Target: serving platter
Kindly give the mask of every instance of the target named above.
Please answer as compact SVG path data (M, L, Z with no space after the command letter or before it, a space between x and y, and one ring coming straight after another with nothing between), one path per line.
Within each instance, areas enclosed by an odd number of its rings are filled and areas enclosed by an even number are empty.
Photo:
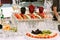
M25 39L32 40L57 40L58 37L59 39L59 32L55 30L50 30L49 28L49 30L53 33L49 34L49 36L42 36L44 35L38 36L37 35L30 33L32 32L27 32L25 36L27 38ZM43 28L43 30L44 30L44 29ZM48 30L48 29L47 29L47 30Z

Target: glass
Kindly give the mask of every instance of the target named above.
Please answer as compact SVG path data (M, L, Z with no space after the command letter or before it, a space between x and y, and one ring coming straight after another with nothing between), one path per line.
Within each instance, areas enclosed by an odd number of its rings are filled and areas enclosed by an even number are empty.
M59 22L58 29L59 33L60 31L60 16L56 17L58 18L58 24Z
M15 4L15 5L12 6L13 10L13 12L19 13L20 11L20 10L19 6Z
M23 36L27 33L25 32L29 32L28 31L27 25L28 27L27 22L21 21L19 23L18 21L18 25L17 23L18 27L17 30L18 28L18 34L21 36Z
M58 25L58 30L60 33L60 25Z
M14 25L13 20L11 22L11 18L4 18L3 26L2 31L3 29L3 37L13 37L17 36L18 32L17 34L17 26L16 28L17 24L15 27L15 23Z
M17 5L19 5L20 0L15 0Z
M36 19L37 20L32 19L34 20L30 20L28 23L28 32L32 32L30 31L34 30L38 29L40 20Z
M45 25L46 23L46 28L49 29L54 29L54 24L52 19L53 17L51 13L49 12L50 13L46 13L46 16L48 17L44 18Z
M19 4L20 0L13 0L13 5L12 6L13 12L20 13L20 8Z
M51 12L51 7L53 4L53 0L45 0L44 7L46 10L46 12L49 12L47 13Z

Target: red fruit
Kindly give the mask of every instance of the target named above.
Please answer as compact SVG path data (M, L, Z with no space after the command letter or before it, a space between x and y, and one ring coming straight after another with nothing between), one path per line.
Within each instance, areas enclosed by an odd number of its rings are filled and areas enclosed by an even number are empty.
M33 5L29 5L29 12L32 13L34 12L35 6Z
M48 34L47 38L51 38L50 34L49 36Z
M35 19L37 17L33 14L27 14L33 19Z
M23 19L27 19L27 18L24 14L20 14Z
M46 16L45 13L39 13L37 14L43 18L47 17Z
M19 15L18 14L14 14L18 20L19 19L20 19Z
M44 8L43 7L39 7L39 13L43 13Z

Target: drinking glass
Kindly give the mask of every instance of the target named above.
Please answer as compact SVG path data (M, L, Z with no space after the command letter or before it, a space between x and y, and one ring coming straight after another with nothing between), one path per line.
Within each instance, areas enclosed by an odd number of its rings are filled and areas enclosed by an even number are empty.
M53 0L45 0L44 6L46 6L44 8L48 11L46 12L51 12L51 7L53 4Z
M58 26L58 30L60 33L60 16L56 17L58 18L58 24L59 22Z
M60 33L60 25L58 25L58 30Z
M18 25L14 24L14 23L13 19L12 22L10 18L5 18L3 23L3 27L4 37L13 37L17 35L17 27L16 27ZM15 26L15 25L16 25L16 26Z
M17 0L14 0L15 2L12 6L14 12L20 13L18 12L20 12L19 3L21 1Z
M28 25L28 29L30 33L33 29L34 30L38 29L39 24L39 20L33 20L35 19L31 20L28 22L29 27Z
M46 25L47 30L48 29L53 29L54 28L52 19L53 17L51 13L49 12L47 13L46 14L47 18L44 18L44 21Z

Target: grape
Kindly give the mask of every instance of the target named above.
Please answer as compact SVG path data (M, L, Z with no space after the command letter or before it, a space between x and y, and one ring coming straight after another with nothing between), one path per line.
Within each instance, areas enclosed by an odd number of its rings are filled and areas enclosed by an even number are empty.
M33 29L31 33L36 34L42 34L42 31L38 29L34 31L33 32Z

